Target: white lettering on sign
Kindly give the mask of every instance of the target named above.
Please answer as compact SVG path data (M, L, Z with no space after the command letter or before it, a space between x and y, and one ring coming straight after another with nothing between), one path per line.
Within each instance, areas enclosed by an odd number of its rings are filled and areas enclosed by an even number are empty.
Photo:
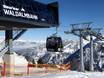
M28 18L38 20L38 16L33 14L26 13L24 8L21 8L20 12L19 9L19 8L12 7L5 5L3 5L3 10L5 14L5 15L9 15L19 17Z
M17 10L18 12L19 8L12 7L5 5L3 5L3 8L10 9Z

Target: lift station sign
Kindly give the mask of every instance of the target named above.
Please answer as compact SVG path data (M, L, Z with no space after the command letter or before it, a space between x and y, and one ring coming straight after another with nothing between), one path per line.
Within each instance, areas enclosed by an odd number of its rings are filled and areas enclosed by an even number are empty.
M33 14L26 13L25 9L23 8L19 9L19 8L12 7L5 5L3 5L3 11L5 15L9 15L13 16L26 18L38 20L38 16Z
M29 28L45 27L49 27L53 25L57 25L57 27L59 23L58 16L58 6L57 2L48 4L44 4L40 2L38 2L34 0L0 0L0 26L5 26L5 24L7 28L7 25L15 27L17 27L17 26L22 28L26 28L31 27Z

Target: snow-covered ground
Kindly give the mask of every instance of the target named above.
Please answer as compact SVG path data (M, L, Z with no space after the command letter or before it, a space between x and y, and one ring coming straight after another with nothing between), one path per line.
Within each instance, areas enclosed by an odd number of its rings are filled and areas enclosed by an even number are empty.
M94 73L88 72L84 73L78 72L74 72L68 71L70 72L57 73L58 74L55 73L44 76L40 77L36 77L37 78L104 78L104 71L103 73L99 72L92 72ZM34 77L33 78L35 78L35 75ZM33 77L29 77L31 78Z
M47 73L43 75L43 74L42 75L40 74L40 76L24 76L24 77L15 77L15 78L104 78L104 72L86 72L86 73L82 73L82 72L76 72L76 71L59 72L59 73ZM12 77L8 77L8 78L12 78ZM7 78L7 77L6 77Z

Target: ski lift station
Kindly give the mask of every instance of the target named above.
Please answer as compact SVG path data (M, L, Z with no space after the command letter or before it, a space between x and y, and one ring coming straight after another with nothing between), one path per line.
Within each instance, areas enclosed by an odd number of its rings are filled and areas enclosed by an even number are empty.
M32 0L0 0L0 30L4 30L5 32L5 44L1 50L0 55L4 57L4 69L3 74L7 75L7 74L11 76L12 75L14 74L14 67L13 69L14 61L14 54L12 50L12 44L14 40L16 40L30 28L44 28L57 27L59 26L58 11L58 2L51 3L49 4L45 4Z

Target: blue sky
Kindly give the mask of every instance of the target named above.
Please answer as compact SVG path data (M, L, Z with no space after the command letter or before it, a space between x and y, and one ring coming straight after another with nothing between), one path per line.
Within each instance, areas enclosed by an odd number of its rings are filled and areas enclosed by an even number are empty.
M59 35L64 39L77 39L78 37L72 35L68 35L64 34L64 30L65 31L69 29L69 25L75 23L88 22L92 21L90 22L95 22L91 25L94 27L95 27L99 28L97 27L103 28L104 24L104 0L36 0L38 1L46 3L48 3L56 1L60 2L59 3L59 5L60 9L59 7L60 18L60 22ZM26 32L20 39L31 40L44 40L49 36L55 32L55 28L47 28L45 29L31 29ZM4 34L0 33L1 36Z

